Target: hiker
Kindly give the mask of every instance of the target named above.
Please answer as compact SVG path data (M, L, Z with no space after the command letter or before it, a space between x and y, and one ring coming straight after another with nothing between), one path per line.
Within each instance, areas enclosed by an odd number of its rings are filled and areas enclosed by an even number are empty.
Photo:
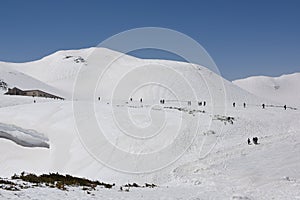
M253 142L256 146L258 143L258 137L253 137Z
M235 107L236 103L234 101L233 103L233 107Z
M249 146L250 144L251 146L251 141L249 137L247 141Z
M163 98L162 103L165 104L165 100Z
M284 107L285 111L287 108L287 106L285 104Z
M204 106L206 106L206 102L204 100L203 105Z
M140 102L144 101L142 100L144 99L140 98Z
M188 101L188 106L191 106L191 101Z
M201 106L202 106L202 102L198 102L198 105Z
M262 108L265 109L265 104L262 104Z
M32 101L35 103L36 103L36 100Z
M246 108L246 103L243 104L244 108Z
M98 98L99 102L101 98L99 96Z
M131 103L132 102L132 98L130 98Z

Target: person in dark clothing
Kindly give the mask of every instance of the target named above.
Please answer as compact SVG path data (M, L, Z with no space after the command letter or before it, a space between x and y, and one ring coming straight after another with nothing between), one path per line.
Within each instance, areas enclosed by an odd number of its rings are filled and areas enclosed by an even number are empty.
M233 106L234 107L235 107L236 103L234 101Z
M285 111L287 108L287 106L285 104L284 107Z
M258 137L253 137L253 142L256 146L258 143Z
M265 104L262 104L262 108L265 109Z
M132 98L130 98L130 101L132 101Z
M203 104L203 106L206 106L206 101L204 101Z
M251 145L251 141L249 137L247 141L248 145Z
M202 106L202 102L198 102L198 105L201 106Z
M140 98L140 102L143 102L143 100L144 99Z
M243 104L244 108L246 108L246 103Z
M100 101L100 99L102 98L98 97L98 101Z
M188 103L188 106L191 106L191 101L186 102Z

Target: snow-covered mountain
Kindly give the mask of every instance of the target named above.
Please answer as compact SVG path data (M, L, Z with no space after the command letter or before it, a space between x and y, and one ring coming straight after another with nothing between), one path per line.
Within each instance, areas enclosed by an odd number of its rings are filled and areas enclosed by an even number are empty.
M2 65L12 70L16 70L36 79L63 92L65 98L70 99L74 88L74 84L79 71L83 75L87 70L91 75L99 72L99 68L105 72L100 83L96 94L107 99L111 99L111 88L114 88L119 81L120 77L126 78L126 74L133 74L130 81L134 84L138 83L141 78L147 74L151 80L155 78L161 81L165 81L167 85L174 84L178 81L178 77L174 73L170 73L170 67L180 73L180 76L186 78L193 88L197 88L201 93L201 98L206 99L210 99L212 94L208 90L226 92L227 98L230 98L230 102L235 101L258 100L255 97L240 89L221 77L204 67L198 66L199 71L195 73L194 67L189 64L181 62L160 60L140 59L107 49L103 48L96 48L92 47L87 49L59 51L36 61L24 63L2 63ZM135 94L145 96L150 95L152 99L154 94L150 90L155 90L157 95L164 96L166 91L160 90L162 87L152 88L154 87L144 87L143 94ZM86 83L90 82L91 76L87 73L82 81ZM85 83L81 89L85 90L88 88ZM141 66L147 66L140 70L136 70ZM152 72L147 69L154 69ZM157 92L158 88L160 92ZM200 75L201 77L196 77Z
M131 182L143 183L148 182L158 184L160 189L149 191L149 199L158 198L173 199L179 196L185 199L294 199L300 196L300 161L299 157L300 147L300 110L289 109L285 110L281 107L271 107L261 108L262 103L281 106L270 100L256 96L240 88L204 67L181 62L158 60L144 60L102 48L90 48L88 49L59 51L40 60L26 63L0 63L0 78L10 87L17 86L36 87L45 90L62 92L67 101L49 99L44 102L41 97L34 104L31 97L6 96L3 89L0 95L0 151L5 153L0 153L0 176L8 176L24 171L38 173L60 172L120 184ZM141 198L142 191L137 190L125 196L116 189L102 194L104 198ZM247 138L259 137L259 145L247 145ZM4 197L11 198L11 193L4 193ZM161 98L166 100L165 104L158 103ZM207 103L198 106L198 101ZM101 129L94 129L95 124ZM133 173L144 171L148 173Z
M276 101L282 104L286 104L292 106L296 106L300 107L300 87L299 89L300 81L300 73L293 73L295 74L283 75L279 77L256 76L238 80L233 81L233 83L245 90L260 97L271 100Z
M3 61L0 65L12 71L15 70L24 75L30 76L30 77L46 84L53 87L61 90L64 94L64 98L71 99L71 93L72 85L77 73L80 68L82 63L86 63L82 56L87 56L87 50L83 50L79 52L75 51L60 51L36 61L24 63L5 63ZM25 81L26 84L29 81Z

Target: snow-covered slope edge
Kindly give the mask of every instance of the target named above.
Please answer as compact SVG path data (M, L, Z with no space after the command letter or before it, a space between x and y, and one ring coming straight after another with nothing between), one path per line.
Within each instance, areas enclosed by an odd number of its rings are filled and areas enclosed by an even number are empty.
M287 104L287 105L300 107L300 73L293 73L295 74L283 75L279 77L256 76L238 80L233 81L234 84L247 91L260 97L274 101L276 101L282 104Z
M0 138L2 138L10 140L24 147L38 147L49 148L48 139L41 134L33 130L27 130L20 127L14 126L15 125L4 124L0 122Z

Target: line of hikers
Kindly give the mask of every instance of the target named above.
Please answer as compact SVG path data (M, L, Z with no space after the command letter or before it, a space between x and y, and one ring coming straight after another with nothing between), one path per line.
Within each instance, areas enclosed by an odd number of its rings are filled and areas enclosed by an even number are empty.
M143 101L143 99L141 97L139 101L142 103ZM131 97L130 99L131 103L133 100Z
M286 111L287 109L287 105L284 105L283 107ZM262 104L263 109L265 109L265 104Z
M206 101L201 102L203 101L199 101L198 103L197 101L198 106L206 106ZM187 101L187 105L190 106L192 105L192 101ZM165 104L165 100L163 99L161 100L160 101L161 104Z
M201 102L203 101L200 102L199 100L198 105L199 106L206 106L206 101ZM160 102L160 104L165 104L165 99L162 99L158 102ZM191 106L192 104L192 102L191 101L187 101L188 106ZM142 102L143 102L143 100L141 97L139 101ZM128 99L130 100L131 103L133 100L133 98ZM99 96L99 100L100 102L100 98Z
M258 141L258 137L253 137L252 140L254 145L258 145L259 144ZM251 145L252 144L250 138L248 138L247 141L248 145Z
M262 109L265 109L266 105L263 103L262 105ZM236 107L236 103L234 101L232 105L234 107ZM286 111L287 109L287 105L284 105L283 107ZM245 108L246 108L246 104L244 101L243 106Z
M236 103L234 101L233 103L233 107L236 107ZM243 107L246 108L246 103L243 103Z
M287 109L287 105L284 105L283 107L286 111ZM262 104L262 108L265 109L266 105L264 104Z
M206 101L200 102L199 100L198 105L199 106L206 106ZM165 104L165 99L162 99L158 102L160 102L160 104ZM191 101L187 101L188 106L191 106L192 104L192 102ZM143 98L141 98L138 100L142 103L143 102ZM132 96L129 100L131 103L133 100ZM101 99L101 97L98 97L98 101L102 100Z
M206 106L206 101L199 101L198 104L198 106ZM160 102L160 104L165 104L165 99L161 99ZM188 106L191 106L192 104L192 102L191 101L187 101ZM266 105L263 103L262 105L262 109L265 109ZM236 103L234 101L232 105L234 107L236 107ZM283 107L286 111L287 109L287 105L284 105ZM141 99L139 101L142 103L143 102L143 98L139 98ZM245 108L246 108L246 104L244 101L243 106ZM128 99L132 102L133 100L133 98ZM101 99L99 96L98 98L99 102ZM35 99L34 102L35 104Z

